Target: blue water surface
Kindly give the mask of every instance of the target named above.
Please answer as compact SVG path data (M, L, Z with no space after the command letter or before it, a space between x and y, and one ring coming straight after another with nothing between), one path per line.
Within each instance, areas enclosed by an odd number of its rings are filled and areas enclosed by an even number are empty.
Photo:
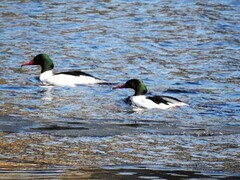
M11 138L16 139L20 136L41 136L46 134L53 138L50 144L58 144L62 146L64 141L68 141L69 150L80 145L77 143L87 143L92 146L88 149L89 153L93 153L91 161L79 162L80 155L76 152L70 152L67 147L64 151L69 162L65 164L57 160L45 163L51 166L61 165L80 167L84 166L111 169L142 169L167 170L198 171L211 177L216 175L230 177L232 173L239 177L240 168L240 97L240 1L167 1L163 0L145 1L112 0L92 1L63 0L49 1L10 1L2 0L0 8L1 19L0 40L1 45L0 58L0 92L1 96L0 111L2 127L1 132L8 132L2 139L7 138L11 131ZM125 98L133 94L130 89L118 90L112 90L112 85L80 86L73 88L44 86L37 78L40 72L40 68L35 66L20 68L21 63L28 61L39 53L48 53L54 62L56 72L73 69L81 70L113 83L119 84L133 78L143 79L148 88L150 94L169 95L188 103L187 107L164 110L155 109L138 112L134 112L130 106L124 102ZM16 157L13 161L28 162L21 159L21 155L1 152L2 161ZM34 151L25 153L33 163L39 165L39 160L32 160L31 156L37 156ZM33 146L45 148L47 145L32 142ZM25 119L24 123L20 125L15 122ZM197 173L193 176L186 173L188 177L197 177ZM99 158L105 154L108 158ZM61 154L57 149L54 154ZM66 173L69 168L63 168ZM104 149L105 146L113 149ZM30 122L28 126L26 120Z

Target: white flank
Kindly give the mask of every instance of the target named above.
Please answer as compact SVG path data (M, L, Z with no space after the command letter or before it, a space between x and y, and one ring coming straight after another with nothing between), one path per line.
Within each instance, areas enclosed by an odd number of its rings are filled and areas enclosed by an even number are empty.
M142 95L138 95L140 96L135 96L131 97L131 99L133 106L134 106L147 109L159 108L160 109L167 109L173 107L181 106L185 106L188 104L181 102L176 101L174 102L170 102L167 104L162 103L158 104L157 104L151 100L146 98L146 96Z
M76 76L64 74L53 75L53 71L52 70L44 72L40 76L40 81L42 81L44 83L60 86L71 86L73 87L79 84L89 84L104 83L105 81L100 80L93 77L81 75L80 76Z

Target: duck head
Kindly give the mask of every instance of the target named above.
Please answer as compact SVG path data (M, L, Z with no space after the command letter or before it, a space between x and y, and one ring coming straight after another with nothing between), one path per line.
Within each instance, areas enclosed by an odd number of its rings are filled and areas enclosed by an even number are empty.
M52 70L54 67L53 63L49 56L46 54L38 54L38 55L33 58L33 59L26 63L24 63L20 66L36 65L40 65L41 67L41 73L46 72L44 71Z
M134 90L135 92L134 96L141 95L143 95L147 93L147 88L143 82L142 80L138 79L132 79L130 80L129 80L125 83L115 87L113 89L125 88L129 88Z

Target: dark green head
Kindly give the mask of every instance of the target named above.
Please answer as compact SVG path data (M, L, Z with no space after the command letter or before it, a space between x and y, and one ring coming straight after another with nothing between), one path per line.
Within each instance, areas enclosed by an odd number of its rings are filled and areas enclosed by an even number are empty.
M41 73L46 72L44 71L52 70L54 67L53 63L49 56L46 54L39 54L36 56L30 61L26 63L22 64L22 66L33 65L40 65L41 67Z
M126 83L113 88L113 89L124 88L129 88L134 89L135 93L134 96L141 95L143 95L147 93L147 88L143 82L142 80L136 79L130 79L132 80L128 80Z

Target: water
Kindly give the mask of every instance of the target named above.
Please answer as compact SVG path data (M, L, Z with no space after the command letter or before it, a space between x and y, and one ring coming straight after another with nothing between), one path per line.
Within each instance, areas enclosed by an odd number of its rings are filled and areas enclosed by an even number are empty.
M14 178L19 176L27 178L64 178L68 177L109 179L156 178L232 178L240 176L240 89L240 70L240 3L236 1L170 1L75 1L53 1L49 2L35 1L7 1L3 0L0 7L1 19L0 84L1 104L0 125L1 134L0 173L3 178ZM173 96L188 103L189 107L165 110L149 110L135 113L128 104L124 104L124 98L132 94L132 90L112 90L112 86L80 86L73 88L43 86L37 79L40 71L38 67L27 67L21 68L20 64L27 61L39 53L48 53L53 60L57 72L72 69L79 69L98 77L116 83L123 83L130 78L140 78L145 82L151 94L161 94Z

